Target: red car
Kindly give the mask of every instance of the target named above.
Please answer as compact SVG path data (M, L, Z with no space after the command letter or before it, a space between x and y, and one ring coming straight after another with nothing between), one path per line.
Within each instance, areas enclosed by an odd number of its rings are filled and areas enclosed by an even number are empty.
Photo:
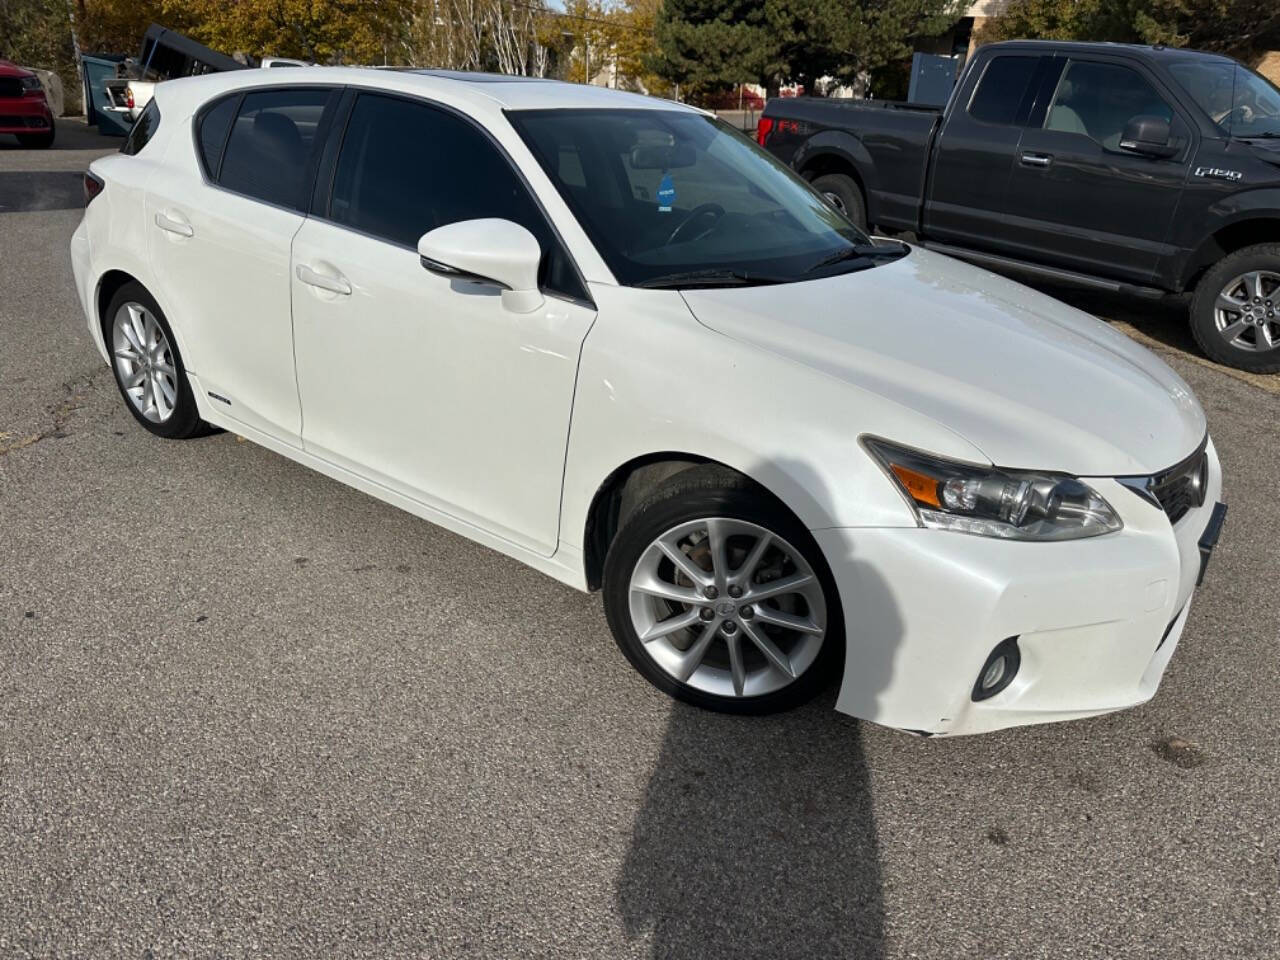
M46 148L52 145L55 135L54 119L40 81L35 74L6 60L0 59L0 134L15 134L22 146Z

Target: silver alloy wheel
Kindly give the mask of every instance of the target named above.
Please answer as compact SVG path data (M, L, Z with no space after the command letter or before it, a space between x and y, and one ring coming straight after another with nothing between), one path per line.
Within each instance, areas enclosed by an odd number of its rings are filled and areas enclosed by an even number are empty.
M842 213L847 213L845 205L839 194L832 192L823 192L822 195L830 204Z
M1267 351L1280 346L1280 273L1264 270L1254 270L1236 277L1227 283L1217 297L1214 309L1215 326L1222 338L1234 348L1252 352Z
M113 320L113 354L117 372L127 397L137 412L152 423L163 423L172 416L177 402L177 376L171 347L161 326L148 308L131 300L118 309Z
M645 651L662 669L677 680L703 692L728 697L751 697L772 693L796 681L815 662L826 634L827 614L822 584L803 555L784 539L758 525L731 518L704 518L680 524L659 536L643 552L632 573L628 592L632 623Z

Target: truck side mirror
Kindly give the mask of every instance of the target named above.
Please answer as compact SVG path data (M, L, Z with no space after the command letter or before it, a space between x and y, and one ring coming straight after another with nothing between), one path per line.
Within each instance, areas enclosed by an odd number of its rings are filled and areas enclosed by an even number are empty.
M1173 156L1179 149L1178 145L1171 142L1171 125L1163 118L1151 115L1138 115L1130 119L1125 126L1118 146L1124 151L1150 157L1165 158Z

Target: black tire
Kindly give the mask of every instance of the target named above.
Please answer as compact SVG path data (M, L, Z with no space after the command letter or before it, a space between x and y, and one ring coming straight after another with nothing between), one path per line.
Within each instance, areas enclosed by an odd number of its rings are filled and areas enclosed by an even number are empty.
M126 407L138 422L151 433L167 439L186 439L210 433L212 428L200 419L195 399L185 372L185 368L171 327L155 300L141 284L132 281L123 285L112 298L102 319L103 334L116 384ZM131 302L141 305L154 317L167 339L175 373L175 400L170 416L158 422L150 420L137 409L123 381L120 366L113 354L113 321L119 311Z
M1257 373L1280 373L1280 243L1268 243L1246 247L1229 254L1207 271L1197 285L1190 307L1190 326L1196 342L1207 356L1225 365ZM1262 318L1276 345L1270 348L1257 349L1262 332L1255 326L1246 330L1236 339L1236 343L1229 342L1219 328L1216 305L1219 296L1234 279L1252 272L1264 272L1277 278L1264 284L1264 295L1255 303L1248 305L1255 311L1260 310ZM1224 319L1248 315L1227 313Z
M853 178L842 174L828 174L815 178L811 183L812 187L820 193L834 206L842 212L856 225L863 230L867 230L867 218L865 201L860 187Z
M742 476L715 465L696 465L669 478L624 518L611 544L605 561L603 593L606 615L618 647L641 675L669 696L703 708L726 713L761 715L789 709L804 703L839 676L843 667L845 642L842 609L832 575L819 548L806 528L775 498ZM631 577L637 565L656 538L684 523L712 516L761 526L793 547L817 576L826 612L826 632L809 667L780 689L754 696L717 695L682 682L657 663L640 639L631 612ZM728 649L722 633L714 633L706 657L713 662L714 645L722 645L717 655L727 663ZM744 652L762 662L760 653L741 636Z
M51 147L55 141L56 127L50 127L47 132L38 134L20 134L16 135L20 145L27 148L46 149Z

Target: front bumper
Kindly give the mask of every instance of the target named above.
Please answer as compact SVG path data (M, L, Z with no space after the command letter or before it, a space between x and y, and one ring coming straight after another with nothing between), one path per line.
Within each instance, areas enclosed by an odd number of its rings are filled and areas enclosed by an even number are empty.
M0 99L0 134L34 134L47 133L53 128L54 120L47 101L43 96L26 96Z
M1003 541L925 528L814 530L841 592L847 639L845 671L837 709L885 725L933 735L975 734L1018 725L1086 717L1134 706L1151 699L1179 641L1202 565L1200 541L1221 495L1221 471L1211 442L1205 502L1172 526L1163 511L1113 479L1088 479L1120 514L1125 529L1099 538L1055 543ZM973 701L972 694L979 671L997 643L1016 636L1022 663L1011 685L987 700Z

